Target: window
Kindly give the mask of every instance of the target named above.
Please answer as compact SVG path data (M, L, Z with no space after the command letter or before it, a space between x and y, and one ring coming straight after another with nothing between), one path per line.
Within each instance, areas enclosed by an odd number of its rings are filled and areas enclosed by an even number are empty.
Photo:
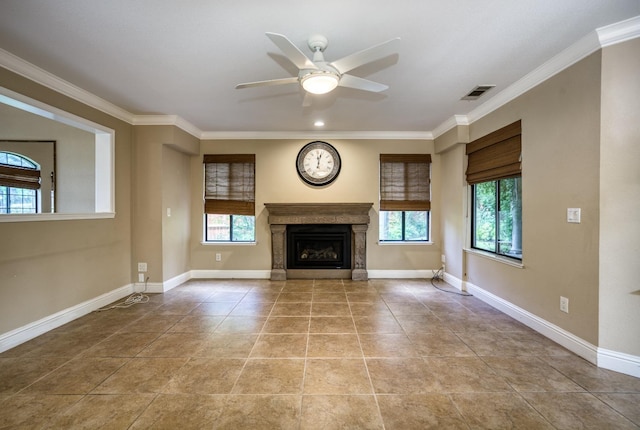
M379 238L380 242L424 242L429 240L430 190L430 170L431 156L427 154L380 154L380 197Z
M4 151L0 151L0 214L14 214L37 213L38 209L37 201L38 197L37 193L40 187L40 171L38 166L33 162L24 156L14 153Z
M255 242L255 155L251 154L229 155L204 155L204 182L205 242Z
M472 188L471 247L488 252L521 260L522 256L522 189L521 166L521 123L518 121L467 145L468 164L467 171L467 181Z

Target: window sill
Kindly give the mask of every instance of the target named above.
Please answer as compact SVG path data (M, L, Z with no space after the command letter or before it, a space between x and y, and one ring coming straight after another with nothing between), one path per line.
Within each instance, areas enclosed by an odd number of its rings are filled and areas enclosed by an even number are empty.
M488 259L514 267L522 269L524 268L524 264L520 261L501 256L487 252L475 249L469 248L463 248L464 252L482 257Z
M4 214L0 215L0 223L7 222L22 222L45 221L79 220L102 219L108 219L115 218L115 212L102 212L100 213L81 214L53 213L25 214Z
M257 241L249 242L226 242L222 241L218 242L211 242L201 241L200 244L204 246L254 246L258 244L258 242Z
M433 242L429 241L382 241L378 240L377 244L384 246L393 245L407 246L406 245L414 246L418 246L433 245Z

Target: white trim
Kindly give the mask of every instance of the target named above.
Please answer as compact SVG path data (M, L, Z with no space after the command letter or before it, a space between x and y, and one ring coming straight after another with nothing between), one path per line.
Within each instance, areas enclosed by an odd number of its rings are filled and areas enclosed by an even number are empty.
M288 132L276 131L258 131L236 132L224 131L216 132L210 131L208 132L203 132L200 138L203 140L232 140L236 139L263 140L273 139L282 140L302 139L306 140L317 139L348 139L353 140L360 139L407 140L434 140L433 132L427 131L341 131L325 132L303 131Z
M132 123L133 115L127 111L93 94L70 83L32 64L5 50L0 48L0 66L71 98L128 123Z
M610 350L602 348L598 348L597 353L597 360L598 366L607 369L633 376L640 379L640 356L636 356Z
M467 281L466 285L469 292L479 299L508 315L519 321L548 338L559 344L590 362L596 365L598 356L596 346L555 325L501 298Z
M450 274L445 272L443 275L443 280L450 285L461 291L466 291L466 287L465 282Z
M369 279L390 279L394 278L407 279L431 279L437 270L438 269L428 270L375 270L367 269Z
M78 220L97 219L108 219L115 218L115 212L105 212L103 213L84 213L80 214L62 213L49 213L27 214L4 214L0 215L0 223L7 222L21 222L44 221Z
M35 321L6 333L0 334L0 352L3 352L74 320L116 301L133 293L133 285L129 284L104 294Z
M605 47L624 42L635 38L640 37L640 16L636 16L620 22L596 29L601 47Z
M524 266L521 260L512 259L508 257L484 251L478 249L468 248L463 248L463 251L466 253L479 256L488 259L518 268L523 269Z
M132 121L132 125L171 125L179 128L197 138L200 139L203 134L201 130L181 117L176 115L134 115Z
M190 279L270 279L271 275L271 270L190 270Z

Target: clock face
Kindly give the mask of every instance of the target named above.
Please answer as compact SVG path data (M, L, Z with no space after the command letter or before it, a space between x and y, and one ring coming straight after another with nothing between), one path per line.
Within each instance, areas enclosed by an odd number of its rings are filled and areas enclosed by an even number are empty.
M311 185L318 186L326 185L332 182L337 177L341 167L341 162L339 154L333 146L325 142L319 141L314 141L304 146L298 154L296 163L299 176L306 182Z

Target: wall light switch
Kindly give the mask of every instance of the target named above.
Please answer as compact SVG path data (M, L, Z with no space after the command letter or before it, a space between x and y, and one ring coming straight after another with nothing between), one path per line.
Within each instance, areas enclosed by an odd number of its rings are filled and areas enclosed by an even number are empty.
M141 262L139 262L138 265L138 272L147 272L147 263Z
M580 223L581 221L581 209L579 208L568 208L567 211L567 222L570 223Z

